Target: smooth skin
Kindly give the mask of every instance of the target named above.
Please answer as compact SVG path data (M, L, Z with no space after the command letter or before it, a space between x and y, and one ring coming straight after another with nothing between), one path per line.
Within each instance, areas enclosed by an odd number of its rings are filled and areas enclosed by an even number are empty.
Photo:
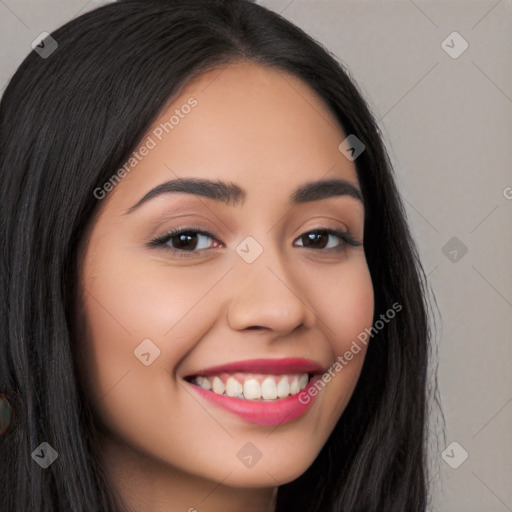
M322 100L307 84L284 72L243 61L207 72L189 83L155 122L148 135L192 97L198 101L196 106L158 142L103 200L101 213L84 242L80 276L82 294L80 347L85 389L101 430L104 463L110 481L133 511L156 512L273 511L277 486L298 478L315 459L343 412L357 382L365 355L365 347L319 392L307 413L296 420L276 426L255 425L209 402L195 392L182 378L205 368L240 360L301 357L313 360L327 368L348 349L359 333L372 325L374 306L373 289L363 247L346 245L341 238L333 234L312 242L304 235L322 229L350 230L355 240L363 243L364 204L347 194L293 205L289 198L299 186L313 181L341 178L359 188L355 165L337 149L346 136ZM232 182L245 190L245 201L236 205L182 192L162 194L125 213L152 188L180 176ZM195 227L212 232L217 239L193 233L185 251L176 235L157 248L147 244L174 229ZM248 264L236 251L237 246L250 235L264 250L254 262ZM147 338L159 348L161 354L147 367L136 358L133 351ZM248 469L236 455L250 441L262 455L258 463Z

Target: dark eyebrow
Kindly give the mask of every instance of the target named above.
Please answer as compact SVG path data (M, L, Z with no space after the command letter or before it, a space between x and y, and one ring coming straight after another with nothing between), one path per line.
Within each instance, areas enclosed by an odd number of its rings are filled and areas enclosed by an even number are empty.
M157 196L170 193L185 193L204 197L230 205L239 206L244 204L247 192L234 183L194 178L179 178L159 185L149 191L134 205L125 212L127 215L138 208L144 203ZM339 196L347 195L363 202L362 194L356 186L343 179L332 179L307 183L301 186L291 195L290 202L294 204L299 204Z

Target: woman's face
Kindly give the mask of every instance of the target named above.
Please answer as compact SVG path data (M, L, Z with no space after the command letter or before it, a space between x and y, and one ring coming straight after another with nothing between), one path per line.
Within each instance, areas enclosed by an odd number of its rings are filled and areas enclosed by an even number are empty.
M233 487L274 487L297 478L313 462L343 412L358 379L365 355L364 348L321 381L321 374L350 349L358 334L371 326L373 315L373 289L363 248L364 213L355 166L337 147L347 136L318 96L305 83L283 72L241 62L211 71L190 83L153 125L130 164L112 182L118 184L106 195L104 207L87 240L81 273L85 319L82 344L86 391L106 436L105 449L117 453L118 460L137 459L139 469L217 481ZM200 186L182 180L180 192L165 184L178 179L208 181ZM314 186L324 180L342 180L339 185ZM146 195L157 187L165 187L158 194ZM344 236L349 231L356 244ZM184 233L167 236L174 229ZM313 377L307 389L298 392Z

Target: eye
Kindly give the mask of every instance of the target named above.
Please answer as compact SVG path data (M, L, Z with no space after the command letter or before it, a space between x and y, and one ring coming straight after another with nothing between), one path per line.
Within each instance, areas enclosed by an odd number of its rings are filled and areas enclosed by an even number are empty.
M303 243L299 246L318 250L327 249L337 251L342 251L348 246L357 247L362 245L361 243L355 240L350 231L346 231L331 229L316 229L301 235L298 239ZM335 241L336 238L340 239L341 243Z
M220 244L213 233L193 227L187 227L177 229L169 232L158 238L153 240L149 243L149 247L161 247L167 249L181 257L190 257L190 253L212 248L206 239L211 239Z

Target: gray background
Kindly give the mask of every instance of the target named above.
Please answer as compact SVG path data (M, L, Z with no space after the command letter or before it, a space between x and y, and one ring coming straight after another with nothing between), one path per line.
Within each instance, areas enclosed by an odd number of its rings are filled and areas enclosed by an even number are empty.
M432 425L433 512L512 512L512 268L512 144L512 0L470 1L378 1L264 0L260 2L294 22L330 49L348 68L377 118L395 169L398 182L429 281L441 313L437 317L438 373L442 407L446 422L444 439L440 426ZM90 0L0 0L0 93L30 48L30 44L42 31L51 32L69 19L106 2ZM452 58L440 44L456 30L470 45L458 58ZM469 456L456 470L449 466L460 463L463 448ZM447 39L454 52L461 48L460 41Z

